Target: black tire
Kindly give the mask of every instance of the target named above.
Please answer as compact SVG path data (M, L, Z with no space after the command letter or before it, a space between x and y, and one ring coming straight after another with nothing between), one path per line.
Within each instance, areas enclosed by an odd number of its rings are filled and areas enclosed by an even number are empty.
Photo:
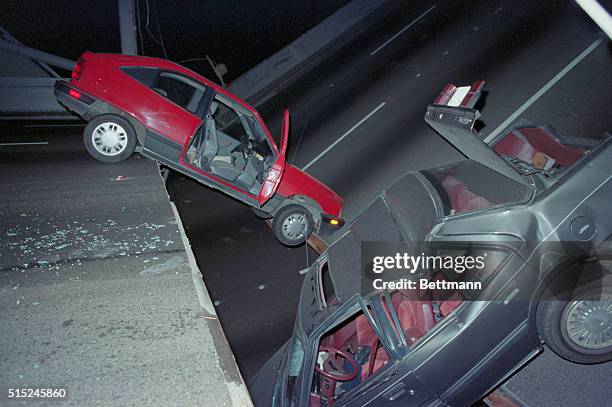
M298 246L304 243L313 231L314 223L311 215L307 209L299 205L289 205L279 210L274 217L272 227L274 235L278 241L287 246L291 247ZM300 234L299 226L302 226L303 230ZM292 228L291 224L297 226Z
M95 159L101 162L108 163L117 163L128 159L133 153L135 149L137 140L135 131L129 121L117 115L111 114L104 114L96 117L89 122L84 131L83 138L85 148L90 155ZM104 143L112 143L113 139L103 139L104 133L112 134L115 139L115 143L111 146ZM99 143L94 143L95 136L99 136Z
M612 287L603 288L590 286L579 290L569 299L552 298L540 300L537 310L536 321L540 337L548 347L561 357L574 363L587 364L603 363L612 360L612 344L606 345L599 349L595 349L591 346L582 346L573 339L566 325L574 309L577 313L578 301L596 298L600 295L604 294L612 295ZM607 312L599 310L599 316L607 314L606 322L602 320L602 326L612 329L612 325L609 306ZM583 313L579 315L587 315Z
M263 211L256 208L252 207L252 209L255 215L256 216L261 219L265 220L270 219L273 217L272 214Z

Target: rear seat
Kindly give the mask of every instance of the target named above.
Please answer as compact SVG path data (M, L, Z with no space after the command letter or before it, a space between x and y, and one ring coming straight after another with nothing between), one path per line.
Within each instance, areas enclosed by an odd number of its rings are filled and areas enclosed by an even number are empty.
M537 157L543 154L544 158L549 157L553 159L555 163L564 167L568 167L572 165L585 154L588 150L568 146L563 144L548 131L543 127L526 127L516 129L509 133L502 139L493 146L494 151L501 155L513 157L529 163L534 163Z
M449 296L444 297L439 293L428 291L424 293L413 290L400 290L393 294L392 299L394 307L398 312L398 317L408 344L410 345L414 343L432 329L436 322L434 311L434 304L439 306L442 317L446 317L455 309L463 303L463 298L460 292L456 292ZM426 300L422 300L422 298L430 298Z
M475 194L468 189L465 184L453 176L448 175L441 178L440 181L445 190L446 190L450 200L452 209L457 213L471 211L486 208L492 205L490 201L483 197Z

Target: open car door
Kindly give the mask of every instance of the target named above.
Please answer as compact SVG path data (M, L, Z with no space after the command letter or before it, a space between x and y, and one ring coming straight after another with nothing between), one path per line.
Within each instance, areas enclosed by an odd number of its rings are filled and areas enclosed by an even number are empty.
M283 174L286 160L286 151L288 139L290 114L288 109L284 110L281 131L281 136L279 150L279 154L275 162L269 169L258 196L258 204L261 206L273 196L279 186L282 175Z

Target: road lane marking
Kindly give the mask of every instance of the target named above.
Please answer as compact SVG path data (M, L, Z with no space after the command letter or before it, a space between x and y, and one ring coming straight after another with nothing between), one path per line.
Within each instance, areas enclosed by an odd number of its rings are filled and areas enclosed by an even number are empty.
M45 145L50 144L47 142L17 142L13 143L0 143L0 146L13 146L32 145Z
M431 7L426 11L411 22L392 37L380 46L370 54L370 57L374 55L395 39L404 32L416 23L430 12L438 6L434 5Z
M347 131L343 134L334 142L301 169L306 170L339 143L361 125L377 112L379 110L386 105L386 102L382 102L382 103L369 113L352 127Z
M24 125L21 127L28 128L34 128L55 127L84 127L87 125L82 123L77 123L79 124L42 124Z
M516 118L520 115L534 103L553 86L592 52L598 46L603 42L603 38L599 38L589 46L564 68L525 102L501 124L486 137L483 141L487 143L493 140L511 124L515 121Z

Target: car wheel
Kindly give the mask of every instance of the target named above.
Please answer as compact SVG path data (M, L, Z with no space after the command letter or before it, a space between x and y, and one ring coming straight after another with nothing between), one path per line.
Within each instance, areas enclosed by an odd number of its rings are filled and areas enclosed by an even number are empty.
M560 356L575 363L589 364L606 362L612 360L612 289L607 288L587 288L577 292L569 299L561 300L549 299L540 301L537 311L537 325L541 337L548 347Z
M95 118L89 122L84 131L83 137L86 150L96 160L107 163L115 163L123 161L130 157L134 152L136 145L136 135L134 130L130 123L125 119L119 116L111 114L103 114Z
M271 219L273 216L269 213L258 209L253 207L252 209L255 215L256 216L261 219L268 220L266 219Z
M312 232L313 228L313 219L307 209L299 205L289 205L279 210L274 217L273 224L273 231L276 238L283 244L287 246L297 246L305 242Z

